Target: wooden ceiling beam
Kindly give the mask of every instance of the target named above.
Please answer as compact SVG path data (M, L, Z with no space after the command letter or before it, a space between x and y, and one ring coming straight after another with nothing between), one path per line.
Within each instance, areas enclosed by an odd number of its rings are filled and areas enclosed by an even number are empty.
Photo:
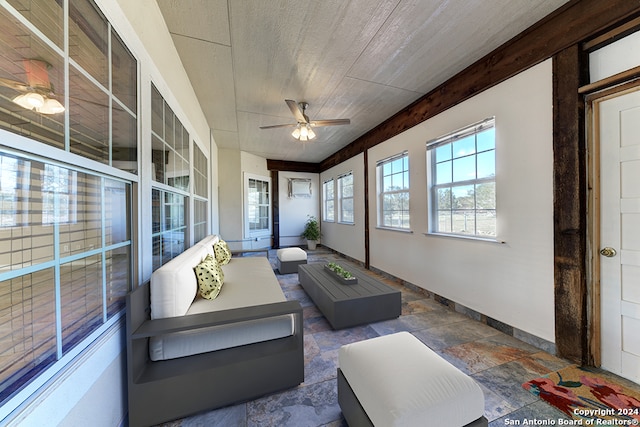
M551 57L564 49L592 38L640 14L640 0L573 0L559 9L427 94L324 160L320 164L320 170L324 171L380 143L385 141L438 114L466 100Z
M267 169L270 171L280 171L299 172L320 173L320 163L314 163L302 162L279 160L267 159Z

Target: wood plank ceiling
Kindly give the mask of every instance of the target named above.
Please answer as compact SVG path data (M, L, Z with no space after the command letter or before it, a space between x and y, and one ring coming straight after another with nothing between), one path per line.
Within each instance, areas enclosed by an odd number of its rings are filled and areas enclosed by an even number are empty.
M174 43L208 120L218 148L240 149L268 159L304 162L319 162L331 155L563 5L567 0L343 0L189 0L157 0ZM259 126L296 122L285 103L286 98L309 103L307 113L311 119L351 118L351 125L316 128L317 139L304 143L294 140L290 128L260 130Z

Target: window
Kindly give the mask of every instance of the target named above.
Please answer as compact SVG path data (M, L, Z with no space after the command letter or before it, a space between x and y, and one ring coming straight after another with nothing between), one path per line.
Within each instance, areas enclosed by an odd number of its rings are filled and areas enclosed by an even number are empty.
M151 151L152 173L152 232L153 266L154 270L171 260L188 248L187 209L190 186L190 175L189 152L190 138L187 131L154 85L151 84L152 112L152 144ZM194 188L197 194L206 192L206 182L203 187L202 154L199 150L194 152L194 181ZM203 221L198 216L202 211L202 206L195 202L194 221ZM201 229L195 229L196 234L201 233ZM206 160L204 166L206 172Z
M335 222L335 208L334 204L335 200L334 193L334 178L328 180L323 183L323 220L327 222Z
M246 196L245 203L245 237L261 237L270 236L271 232L271 212L270 189L270 178L256 176L251 174L246 174L245 183L245 192Z
M339 221L342 223L354 224L354 208L353 185L353 173L350 172L339 177L337 181L338 185L339 209Z
M0 75L15 84L0 85L0 126L3 136L0 158L0 352L0 408L5 415L23 403L28 386L44 384L118 321L123 312L125 296L133 284L132 236L131 231L133 181L118 169L134 174L138 172L138 63L93 0L41 1L7 0L0 5ZM36 151L28 155L17 154L4 146L22 142L23 137L110 166L98 172L41 156ZM17 100L29 94L41 100L38 108L27 108Z
M152 83L152 178L155 182L162 183L183 191L189 191L189 135L182 123L177 117L154 85Z
M184 251L186 247L187 228L186 227L186 203L187 197L178 193L156 189L152 189L152 224L153 270L155 270L175 257Z
M94 2L90 0L70 0L65 10L65 2L9 0L7 5L0 7L0 20L3 24L0 34L0 75L20 86L0 85L0 128L93 160L137 174L137 115L138 67L137 61L121 40ZM27 109L17 101L19 96L39 96L41 107ZM68 22L69 63L67 67L64 55L65 22ZM20 89L21 84L35 89Z
M410 229L409 190L409 168L408 153L406 151L397 155L382 160L377 163L377 172L379 203L378 222L378 226L383 228L406 229Z
M2 404L33 379L45 373L52 375L50 368L76 347L83 348L90 344L89 336L101 328L109 326L109 321L124 308L124 298L132 285L131 233L131 183L44 160L38 160L0 151L3 179L0 185L0 290L0 332L0 351L3 355L0 372L0 400Z
M207 159L196 143L194 145L194 162L193 166L194 188L194 241L197 242L203 239L207 234L207 219L208 201L207 197L208 191L208 176Z
M495 173L495 120L491 118L432 141L427 144L428 163L430 167L429 183L431 202L430 232L437 233L492 238L496 237L496 196Z

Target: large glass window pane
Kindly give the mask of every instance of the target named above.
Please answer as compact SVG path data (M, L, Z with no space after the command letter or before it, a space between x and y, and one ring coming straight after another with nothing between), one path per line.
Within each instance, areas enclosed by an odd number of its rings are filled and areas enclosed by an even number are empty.
M457 158L467 156L475 153L475 135L473 134L457 140L452 143L453 155L453 159Z
M130 246L126 246L106 252L105 256L106 266L106 280L107 286L106 290L107 294L105 295L107 308L107 316L110 318L125 307L125 298L128 291L131 290L131 261Z
M466 185L464 186L458 186L452 188L452 204L455 209L473 209L475 205L475 185Z
M451 160L452 156L452 148L451 144L447 144L438 147L434 149L435 157L434 161L438 163L449 160Z
M111 245L125 242L131 239L130 234L130 225L129 214L131 211L130 202L131 198L130 193L131 185L123 182L107 179L105 181L105 209L104 213L105 221L105 245Z
M54 162L29 160L0 151L0 404L26 384L58 362L57 343L62 343L63 353L76 346L89 347L86 337L103 327L104 319L121 313L125 294L132 286L130 238L131 204L131 184L113 181L104 176ZM32 34L3 6L0 10L0 128L106 164L112 159L117 167L133 172L137 171L137 63L113 31L112 63L109 63L108 23L92 0L8 0L18 13L27 18L39 31ZM52 46L69 46L69 74L65 76L65 60ZM68 12L69 40L64 40L63 26ZM69 84L69 105L65 105L65 81ZM61 319L61 335L57 336L56 320ZM113 81L109 81L111 64L113 68ZM63 127L68 113L69 128ZM65 135L71 143L65 147ZM56 304L56 295L60 295L60 304Z
M325 220L328 221L334 221L335 216L334 209L335 209L333 200L328 200L326 206L326 216Z
M137 119L115 102L114 101L112 111L112 154L113 166L126 171L136 174L138 169L137 160Z
M174 114L173 111L163 99L164 109L164 139L168 146L175 150L174 118Z
M492 150L495 149L495 126L488 129L478 133L477 136L477 151L480 152L488 150Z
M152 237L152 254L153 258L152 265L153 270L155 270L163 265L162 254L162 235L157 235Z
M378 162L379 187L378 191L380 204L379 208L378 221L378 226L405 229L410 228L409 189L409 165L408 154L406 152ZM448 154L444 151L444 155Z
M67 352L92 332L102 323L103 317L102 292L103 282L101 255L96 255L60 265L62 335L63 353Z
M156 133L152 137L152 177L155 181L164 183L181 190L190 191L189 136L184 127L154 86L152 86L152 130Z
M490 209L494 210L496 207L496 201L495 182L488 182L484 183L476 184L475 196L476 194L476 207L479 209Z
M137 61L130 52L116 33L112 31L111 59L112 73L112 92L131 112L136 113L137 109Z
M54 227L43 223L43 200L41 189L44 165L39 162L25 160L9 155L0 153L0 164L2 172L2 179L0 183L0 271L15 270L27 267L43 262L51 261L54 255L53 240Z
M453 178L452 175L452 162L445 162L443 163L439 163L435 165L436 170L436 174L435 183L433 183L437 185L451 183Z
M451 203L452 193L451 188L447 187L448 188L441 188L437 189L437 197L436 201L437 206L436 208L440 210L443 209L451 209Z
M431 205L430 230L437 233L447 233L496 237L495 150L495 120L491 118L451 135L446 135L427 144L427 149L430 153L430 165L431 171L429 185L434 199ZM449 149L453 155L448 159ZM449 187L450 183L459 184Z
M471 209L469 210L452 210L452 232L462 234L469 234L473 235L476 234L475 223L475 211Z
M477 229L476 233L482 236L495 237L497 233L496 232L497 223L496 220L496 210L478 210L476 213L476 225Z
M61 200L65 199L66 203L58 203L61 221L58 221L60 232L60 252L62 257L93 250L102 246L102 236L101 221L102 217L101 192L101 178L82 173L58 168L67 179L63 180L57 179L52 186L53 193ZM122 219L126 221L126 217Z
M54 268L44 270L0 282L0 356L0 401L4 401L56 361L56 336Z
M199 196L203 197L207 197L208 191L208 176L207 159L204 154L200 149L197 144L194 144L194 189L194 193Z
M492 150L481 153L477 155L477 177L478 179L491 177L495 176L495 152L496 151Z
M270 231L270 208L269 181L256 178L248 178L246 183L248 195L246 200L247 218L247 228L249 232L258 235Z
M37 37L30 32L3 8L0 9L0 79L0 128L22 135L59 148L64 148L64 114L41 114L34 107L26 108L13 101L26 96L37 96L43 104L48 97L64 103L64 59ZM34 14L37 9L35 2L27 4L27 11L33 6Z
M70 148L72 152L102 163L108 163L109 159L109 96L73 67L70 67L69 86L70 103L69 108L70 134Z
M475 156L467 156L469 157L464 157L453 160L453 182L457 182L470 180L474 180L476 177L476 171Z
M69 0L69 56L75 61L87 72L106 88L108 87L108 40L109 34L107 21L92 1L82 0Z
M12 6L26 18L48 38L60 48L63 49L64 26L64 17L63 2L56 0L8 0L8 3Z
M152 137L152 148L151 152L152 168L152 179L157 182L164 183L165 179L165 172L166 164L168 156L168 152L165 150L165 146L161 139L160 139L154 135Z
M151 115L152 131L160 138L164 138L164 105L162 96L154 85L152 85L151 90L151 107L152 105Z
M195 199L194 202L194 240L197 242L201 240L206 237L207 231L207 214L208 202L205 200L199 200Z
M156 269L184 251L186 247L186 197L179 194L152 189L152 230L154 234L152 238L153 252L153 268Z

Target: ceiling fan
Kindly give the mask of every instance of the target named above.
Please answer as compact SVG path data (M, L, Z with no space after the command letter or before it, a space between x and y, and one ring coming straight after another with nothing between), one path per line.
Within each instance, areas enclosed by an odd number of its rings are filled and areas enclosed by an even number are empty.
M312 128L313 127L327 126L344 125L350 124L350 119L337 119L315 120L309 120L309 117L304 113L309 104L305 102L297 102L293 100L287 99L285 101L298 123L273 125L267 126L261 126L260 129L268 129L286 127L295 127L292 136L301 141L306 141L315 138L316 135Z
M27 79L26 83L10 79L0 78L0 85L13 89L21 93L13 98L13 102L28 110L34 110L43 114L55 114L64 112L65 108L56 98L53 87L49 79L48 70L51 66L44 61L35 59L25 59L23 62Z

